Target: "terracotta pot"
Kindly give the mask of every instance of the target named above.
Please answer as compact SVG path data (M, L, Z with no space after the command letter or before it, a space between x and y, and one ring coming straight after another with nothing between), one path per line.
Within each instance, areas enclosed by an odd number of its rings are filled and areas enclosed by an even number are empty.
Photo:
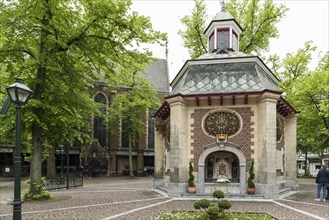
M193 194L197 193L196 192L196 187L188 187L188 193Z
M256 189L254 188L247 188L247 194L255 194Z

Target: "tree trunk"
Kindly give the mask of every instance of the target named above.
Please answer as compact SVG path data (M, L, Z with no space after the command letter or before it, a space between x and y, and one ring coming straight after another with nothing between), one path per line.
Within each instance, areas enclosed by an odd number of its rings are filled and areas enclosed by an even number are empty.
M29 190L32 195L39 194L41 187L37 188L35 184L39 186L41 185L42 161L42 155L43 151L42 142L42 129L39 125L34 122L32 126L32 148L31 152L30 175L30 183ZM44 91L44 85L46 78L46 69L48 57L48 52L46 48L46 40L49 33L45 27L41 32L40 39L40 46L39 51L40 55L39 60L39 65L37 71L37 78L38 80L35 86L34 93L34 99L42 101L42 95ZM42 114L42 109L37 108L32 111L40 119ZM43 16L42 22L41 20L42 25L47 26L49 23L47 16Z
M41 178L42 158L42 150L43 152L41 138L42 134L41 129L40 127L34 124L32 127L32 149L31 153L30 174L30 181L29 190L32 195L35 195L40 193L40 188L36 187L36 183L39 187L41 184Z
M307 164L308 153L306 148L304 155L305 153L305 159L304 163L305 165L304 169L305 169L304 175L307 176L309 176L310 172L309 174L308 162Z

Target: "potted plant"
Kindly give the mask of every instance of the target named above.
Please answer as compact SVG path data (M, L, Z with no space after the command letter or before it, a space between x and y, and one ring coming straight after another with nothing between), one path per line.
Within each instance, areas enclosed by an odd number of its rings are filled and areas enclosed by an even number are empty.
M196 187L194 183L194 178L195 178L193 174L193 168L191 160L189 163L189 172L188 187L188 192L194 194L192 193L196 193Z
M254 160L252 160L249 168L249 176L247 182L247 194L255 194L256 189L255 188L255 183L253 181L255 177L254 168Z

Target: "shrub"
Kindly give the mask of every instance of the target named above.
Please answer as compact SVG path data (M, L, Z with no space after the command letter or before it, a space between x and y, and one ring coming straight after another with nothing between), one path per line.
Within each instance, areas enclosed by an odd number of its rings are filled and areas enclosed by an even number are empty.
M210 201L206 199L199 200L195 202L194 203L194 208L196 209L200 209L202 208L204 210L208 217L208 219L214 220L221 219L223 220L227 218L224 212L227 209L231 208L231 204L227 199L223 199L225 196L224 192L220 190L214 190L212 194L213 197L218 199L217 205L213 201L213 203Z
M202 200L195 201L194 204L194 208L197 209L202 209L200 208L204 209L207 209L209 207L210 203L210 201L206 199L200 199Z
M206 211L208 215L211 220L216 220L218 216L218 215L221 211L217 206L213 205L212 205L206 210L208 211Z
M250 188L255 188L255 185L253 181L255 177L254 170L254 159L253 161L252 159L251 164L249 168L249 176L247 182L247 187Z
M224 212L225 209L227 209L231 208L232 204L231 206L231 201L230 203L227 199L223 199L219 201L218 202L218 207Z
M195 178L193 174L193 168L191 160L189 163L189 173L188 186L191 187L195 187L194 180Z
M28 190L25 191L22 198L23 202L25 200L35 200L48 199L52 198L51 194L46 190L44 186L46 180L43 176L41 179L41 184L33 183L35 187L39 193L34 195ZM24 182L27 184L31 183L30 182L30 179L28 179Z
M223 191L219 190L214 190L216 191L213 191L212 195L213 197L218 199L218 200L225 197L225 195Z

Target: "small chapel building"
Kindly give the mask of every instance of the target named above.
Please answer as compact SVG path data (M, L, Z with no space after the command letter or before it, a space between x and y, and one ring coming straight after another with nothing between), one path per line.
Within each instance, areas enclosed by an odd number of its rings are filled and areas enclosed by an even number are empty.
M278 198L285 188L295 190L298 186L296 174L296 122L298 113L284 98L278 87L278 79L258 56L249 55L239 51L239 37L243 30L237 22L226 9L224 4L221 11L214 18L204 32L208 39L208 53L192 60L187 60L170 85L173 91L165 98L165 102L155 114L155 173L154 188L161 188L173 197L182 197L187 191L187 187L189 168L189 162L192 161L197 189L197 194L206 195L219 188L228 194L246 194L248 171L251 161L254 160L256 194L268 198ZM216 181L220 178L226 178L230 180L222 189Z

